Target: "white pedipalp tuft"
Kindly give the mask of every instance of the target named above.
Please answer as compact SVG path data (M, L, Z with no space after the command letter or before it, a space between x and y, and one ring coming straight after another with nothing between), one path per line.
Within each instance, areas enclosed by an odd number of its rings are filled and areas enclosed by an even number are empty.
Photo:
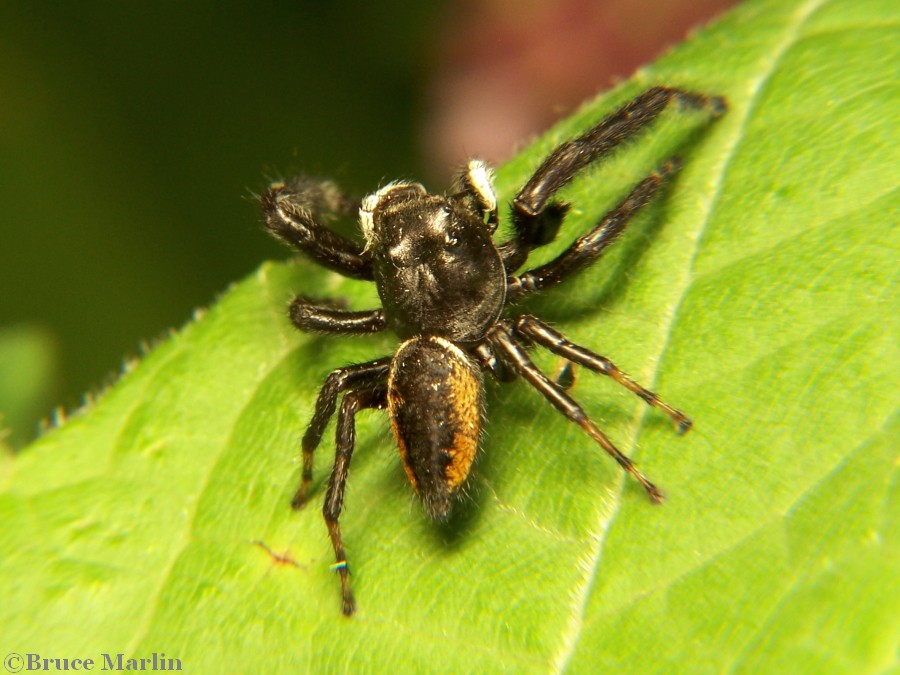
M470 159L467 165L467 181L469 185L477 194L486 211L495 211L497 208L497 199L493 184L493 170L485 161L478 159Z

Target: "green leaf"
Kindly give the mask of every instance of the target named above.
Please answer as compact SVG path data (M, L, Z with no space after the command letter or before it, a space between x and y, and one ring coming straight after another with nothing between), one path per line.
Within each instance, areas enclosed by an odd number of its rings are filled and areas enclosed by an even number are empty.
M55 389L54 374L56 351L54 341L46 331L36 327L20 325L0 329L0 441L8 441L12 447L20 447L35 437L40 419L48 413L52 393Z
M522 383L489 387L487 436L466 507L449 529L430 524L411 495L382 412L362 413L342 524L360 610L352 620L341 617L330 543L317 507L296 514L287 506L298 479L298 442L322 379L333 367L389 353L397 341L388 335L356 339L301 335L291 328L284 311L292 292L348 297L357 309L378 303L371 285L341 280L306 263L268 264L226 293L208 312L153 350L91 409L34 444L6 470L0 502L0 625L8 650L50 657L148 656L164 652L195 672L320 671L577 672L629 671L873 672L896 668L900 626L896 469L898 354L896 284L900 97L896 83L898 11L890 0L749 2L618 89L583 108L501 170L498 181L507 200L554 144L588 126L648 85L662 83L726 95L731 111L706 131L677 115L566 190L575 208L557 242L534 260L544 260L585 230L650 169L678 148L686 165L667 194L638 218L622 241L591 271L527 305L578 341L605 354L694 418L697 430L679 439L666 419L611 383L581 371L573 392L609 434L670 496L656 508L591 441ZM316 502L332 460L329 442L316 458ZM278 562L257 541L297 563ZM550 370L555 359L535 357Z

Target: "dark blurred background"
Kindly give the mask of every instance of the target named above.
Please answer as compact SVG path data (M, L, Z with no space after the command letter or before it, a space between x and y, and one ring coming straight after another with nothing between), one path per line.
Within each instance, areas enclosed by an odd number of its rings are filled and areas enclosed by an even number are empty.
M194 308L208 305L228 284L250 273L262 260L289 255L261 231L258 207L251 197L271 179L299 172L335 178L359 195L394 177L422 177L434 189L443 190L453 167L472 154L500 162L520 143L682 38L736 0L492 0L212 3L86 1L77 3L0 3L0 412L10 445L21 446L55 405L75 406L119 369L123 356L138 354L140 344L186 322Z

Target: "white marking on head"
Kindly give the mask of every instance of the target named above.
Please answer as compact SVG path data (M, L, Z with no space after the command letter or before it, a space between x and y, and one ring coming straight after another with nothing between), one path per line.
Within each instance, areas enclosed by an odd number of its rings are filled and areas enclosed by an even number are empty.
M399 188L417 187L424 195L425 189L420 183L408 183L400 181L393 181L380 188L375 192L370 194L363 198L359 211L359 218L360 224L366 243L367 248L375 242L376 238L373 213L380 203L383 198L391 192Z

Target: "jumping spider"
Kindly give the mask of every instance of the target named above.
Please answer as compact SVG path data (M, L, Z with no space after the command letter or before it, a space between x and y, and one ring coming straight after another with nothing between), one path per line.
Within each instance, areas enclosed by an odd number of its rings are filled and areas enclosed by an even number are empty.
M484 406L483 369L505 382L521 376L564 415L579 426L640 483L654 502L661 502L664 494L624 456L566 391L567 384L549 379L530 360L525 347L540 346L568 361L611 378L673 419L682 434L692 426L689 418L634 381L608 359L574 343L533 315L504 318L504 310L524 297L554 285L591 265L678 168L678 160L672 157L635 186L624 200L551 262L518 274L532 249L553 241L569 207L552 197L580 171L650 125L670 102L717 117L726 110L723 98L658 86L642 93L582 135L558 146L543 162L511 202L514 237L497 245L492 238L498 224L498 206L489 167L483 161L471 160L449 196L430 195L419 182L393 182L364 198L358 208L365 247L322 226L321 219L351 212L355 206L332 183L303 178L272 185L261 201L269 231L322 265L349 277L375 282L383 308L354 312L299 296L290 304L290 318L300 331L337 334L369 334L391 328L402 341L394 355L333 370L324 383L302 442L304 472L292 506L304 507L312 478L313 454L343 392L336 430L336 454L323 511L340 574L344 615L351 615L355 609L339 522L348 470L354 446L356 412L368 408L387 409L406 474L432 520L445 520L469 472L479 444Z

